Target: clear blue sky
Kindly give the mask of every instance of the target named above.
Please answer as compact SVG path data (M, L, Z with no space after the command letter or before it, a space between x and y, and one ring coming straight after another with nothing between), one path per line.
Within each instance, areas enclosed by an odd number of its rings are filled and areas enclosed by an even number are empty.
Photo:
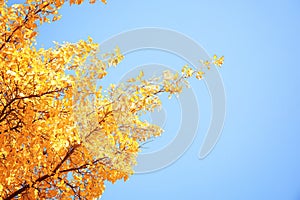
M108 0L108 4L86 5L70 7L65 5L62 10L63 18L59 22L41 27L38 43L50 47L53 41L69 41L74 42L80 39L86 39L89 34L99 43L118 33L135 28L146 27L160 27L176 30L189 36L199 43L211 54L225 55L225 63L220 72L223 78L227 100L227 115L221 138L215 148L208 157L203 160L197 158L209 121L210 111L210 98L203 83L199 84L192 83L200 103L201 116L198 135L190 149L174 164L157 172L132 176L126 183L120 181L113 185L108 184L102 199L131 199L158 200L169 199L222 200L226 199L261 200L271 199L286 200L300 200L300 66L298 62L300 54L300 2L296 0L242 1L210 1L192 0L186 1L156 0L148 1L132 0L124 1ZM127 69L147 63L162 63L179 68L185 62L178 58L164 53L146 51L129 55L120 68L114 69L110 81L118 81L118 74L124 73L123 68ZM153 143L148 145L150 149L161 147L174 136L174 128L178 120L176 111L169 111L165 135Z

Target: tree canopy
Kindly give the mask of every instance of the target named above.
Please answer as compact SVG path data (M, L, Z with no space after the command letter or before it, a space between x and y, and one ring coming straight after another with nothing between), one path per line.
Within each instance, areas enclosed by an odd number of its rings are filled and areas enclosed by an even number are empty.
M98 44L89 37L76 43L56 43L49 49L37 48L35 43L38 32L37 28L45 23L50 23L60 19L59 9L66 3L72 4L82 4L82 0L71 0L67 2L63 0L28 0L23 4L15 4L9 7L4 0L0 0L0 7L0 166L0 199L38 199L90 199L101 196L105 188L105 181L115 182L120 179L126 180L132 174L141 143L162 133L162 129L141 119L142 114L161 107L159 93L179 94L187 84L186 79L192 76L202 80L203 73L201 69L184 66L181 73L164 72L161 76L145 80L143 73L125 83L117 85L111 84L109 88L96 87L98 81L107 76L107 69L118 64L123 58L121 51L116 47L115 51L100 55ZM223 62L223 57L215 57L210 61L206 61L202 63L204 67L209 67L213 63L220 66ZM96 3L92 0L89 3Z

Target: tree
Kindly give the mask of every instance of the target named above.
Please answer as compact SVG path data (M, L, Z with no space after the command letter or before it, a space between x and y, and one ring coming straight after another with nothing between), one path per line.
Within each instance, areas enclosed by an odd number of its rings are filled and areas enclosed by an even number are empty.
M143 142L162 133L162 128L141 120L140 116L145 112L152 111L160 106L159 93L179 94L187 84L186 79L194 75L200 80L203 74L201 70L184 66L181 74L166 71L161 76L147 80L143 78L143 72L137 77L117 86L113 84L105 90L100 87L96 87L96 82L105 77L107 73L107 68L115 66L124 58L117 47L114 52L100 56L97 44L89 37L86 41L82 40L76 43L55 44L53 48L45 49L35 47L35 40L37 33L37 27L60 19L58 11L65 2L64 0L28 0L23 4L16 4L9 7L4 0L0 0L0 27L1 31L0 42L0 172L0 199L33 199L38 197L42 199L60 198L65 199L90 199L101 196L105 188L104 181L114 182L120 179L126 180L133 172L132 168L136 163L136 157ZM212 61L216 64L221 65L224 57L219 58L215 57ZM83 3L83 1L69 0L70 5ZM208 67L211 62L205 61L202 65Z

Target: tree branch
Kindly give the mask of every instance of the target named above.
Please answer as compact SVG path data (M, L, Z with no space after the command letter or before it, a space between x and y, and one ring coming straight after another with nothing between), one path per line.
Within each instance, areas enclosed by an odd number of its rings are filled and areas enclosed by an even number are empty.
M39 178L35 181L34 181L32 185L33 185L40 182L45 180L50 177L54 176L58 170L62 165L72 154L80 145L73 145L66 154L64 158L61 161L55 168L52 172L53 173L49 174L43 176ZM30 186L29 184L25 184L23 187L18 190L17 190L8 196L9 197L4 198L4 200L8 200L12 199L25 191L30 188Z

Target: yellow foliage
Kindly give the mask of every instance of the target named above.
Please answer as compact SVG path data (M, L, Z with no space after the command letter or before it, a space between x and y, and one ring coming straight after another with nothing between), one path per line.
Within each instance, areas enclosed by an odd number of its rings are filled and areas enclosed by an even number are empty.
M93 43L92 38L88 37L87 41L81 40L76 43L55 44L54 48L46 49L37 49L34 44L37 33L37 27L44 23L59 20L60 16L58 11L65 2L64 0L52 0L48 1L34 0L27 0L25 4L15 4L9 8L2 0L0 6L0 27L1 31L0 42L0 178L0 199L13 199L17 197L24 199L34 199L38 197L42 199L71 199L79 197L86 199L90 199L101 196L105 188L104 182L109 180L113 183L121 178L126 181L133 172L132 168L136 163L136 158L140 148L140 143L152 137L159 136L162 132L162 128L140 120L140 114L159 108L161 103L157 95L165 91L171 95L180 93L186 84L185 79L197 73L197 77L202 78L203 73L184 66L182 77L166 71L160 79L152 80L144 80L142 71L138 77L129 81L127 85L111 85L106 92L102 92L102 87L96 88L96 81L107 75L107 68L117 65L124 57L117 47L114 52L104 55L105 59L99 58L98 44ZM215 64L220 65L224 62L222 57L214 60ZM81 4L83 0L70 0L69 4ZM71 74L65 71L74 71ZM90 4L96 1L90 0Z

